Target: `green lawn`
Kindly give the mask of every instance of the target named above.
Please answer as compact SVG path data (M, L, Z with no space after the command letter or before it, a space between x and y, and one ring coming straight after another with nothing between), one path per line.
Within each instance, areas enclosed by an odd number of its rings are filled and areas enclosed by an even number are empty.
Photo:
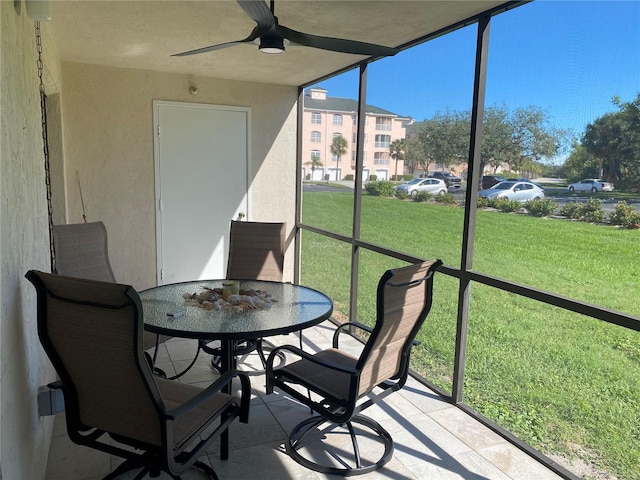
M640 334L475 283L472 287L467 361L465 375L465 402L502 425L543 452L582 459L599 469L625 479L640 479ZM486 211L478 211L473 269L639 316L640 306L635 296L640 280L640 232L607 226ZM461 208L366 196L363 200L362 239L425 258L439 257L454 268L460 261L463 213ZM418 338L422 343L413 353L412 367L445 390L451 390L457 305L457 282L441 274L436 277L433 309ZM351 246L303 231L302 282L327 292L334 300L337 317L346 318L348 311ZM305 223L348 234L352 216L352 193L304 193L303 216ZM358 320L371 324L374 320L375 286L383 271L403 263L368 251L361 251Z

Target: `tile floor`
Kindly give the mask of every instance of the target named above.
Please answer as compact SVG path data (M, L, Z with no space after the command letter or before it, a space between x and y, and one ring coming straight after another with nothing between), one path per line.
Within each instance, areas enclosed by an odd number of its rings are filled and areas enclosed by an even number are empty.
M366 413L377 421L393 436L395 447L393 458L383 469L357 477L363 480L376 479L415 480L421 479L520 480L552 480L560 477L457 408L447 403L417 381L410 379L402 390L391 395L381 404L369 408ZM264 377L255 371L259 361L253 353L243 360L240 367L251 372L252 398L249 424L234 423L230 432L230 453L228 461L220 461L216 444L209 449L204 460L213 465L221 480L259 479L264 480L284 480L289 479L312 480L338 478L309 470L295 462L283 450L283 444L293 426L309 415L309 410L280 393L265 395ZM47 470L47 480L97 480L106 475L122 461L118 458L74 444L66 437L64 414L57 414ZM195 351L195 341L175 338L161 345L157 365L169 374L183 369L191 360ZM209 365L210 356L201 355L196 364L180 381L195 384L207 385L218 377ZM329 345L333 327L328 321L319 326L304 331L305 350L321 349ZM298 343L298 336L290 335L271 338L272 343ZM186 480L206 479L200 470L192 469L182 477ZM119 478L128 480L136 476L134 471ZM369 446L365 444L362 451L363 458L369 454ZM348 348L358 348L354 341ZM160 479L171 478L163 473Z

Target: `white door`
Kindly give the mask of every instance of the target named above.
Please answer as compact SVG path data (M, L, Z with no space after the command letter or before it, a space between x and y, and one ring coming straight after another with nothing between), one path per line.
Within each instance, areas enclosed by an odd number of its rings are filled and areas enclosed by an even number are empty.
M322 168L317 168L313 171L312 176L312 180L315 181L320 181L324 179L324 169Z
M387 180L388 178L388 170L384 169L376 169L375 173L379 181L380 180Z
M329 180L333 181L337 181L342 179L341 172L341 168L335 169L337 168L328 168L327 170L327 174L329 174Z
M156 202L157 268L159 285L190 280L224 278L228 253L228 238L230 221L242 213L248 216L248 147L250 112L247 108L154 101Z

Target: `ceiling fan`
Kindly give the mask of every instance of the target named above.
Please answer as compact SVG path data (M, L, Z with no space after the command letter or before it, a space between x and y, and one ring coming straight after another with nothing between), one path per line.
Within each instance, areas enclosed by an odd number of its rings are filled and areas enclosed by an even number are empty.
M270 8L264 0L236 0L239 5L249 17L255 21L257 25L247 37L241 40L222 43L179 53L171 56L186 56L214 51L240 44L249 43L256 43L261 52L268 53L283 53L287 44L294 44L332 51L352 54L374 56L392 56L400 51L395 48L351 40L313 35L296 31L279 24L278 19L274 13L274 0L270 0Z

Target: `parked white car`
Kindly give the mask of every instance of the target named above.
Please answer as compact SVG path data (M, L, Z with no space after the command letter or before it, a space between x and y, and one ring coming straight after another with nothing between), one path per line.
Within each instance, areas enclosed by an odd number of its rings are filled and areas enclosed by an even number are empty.
M584 179L579 182L573 183L568 186L568 190L571 192L578 191L588 191L592 193L607 191L613 191L614 187L612 183L605 182L599 179Z
M542 199L545 197L544 190L535 184L528 181L504 181L495 185L489 189L483 190L478 193L478 197L490 199L505 198L509 200L516 200L522 202L530 200Z
M448 191L447 186L444 180L433 178L416 178L408 182L398 185L395 189L396 192L405 192L410 196L414 196L421 191L426 191L434 195L445 195Z

